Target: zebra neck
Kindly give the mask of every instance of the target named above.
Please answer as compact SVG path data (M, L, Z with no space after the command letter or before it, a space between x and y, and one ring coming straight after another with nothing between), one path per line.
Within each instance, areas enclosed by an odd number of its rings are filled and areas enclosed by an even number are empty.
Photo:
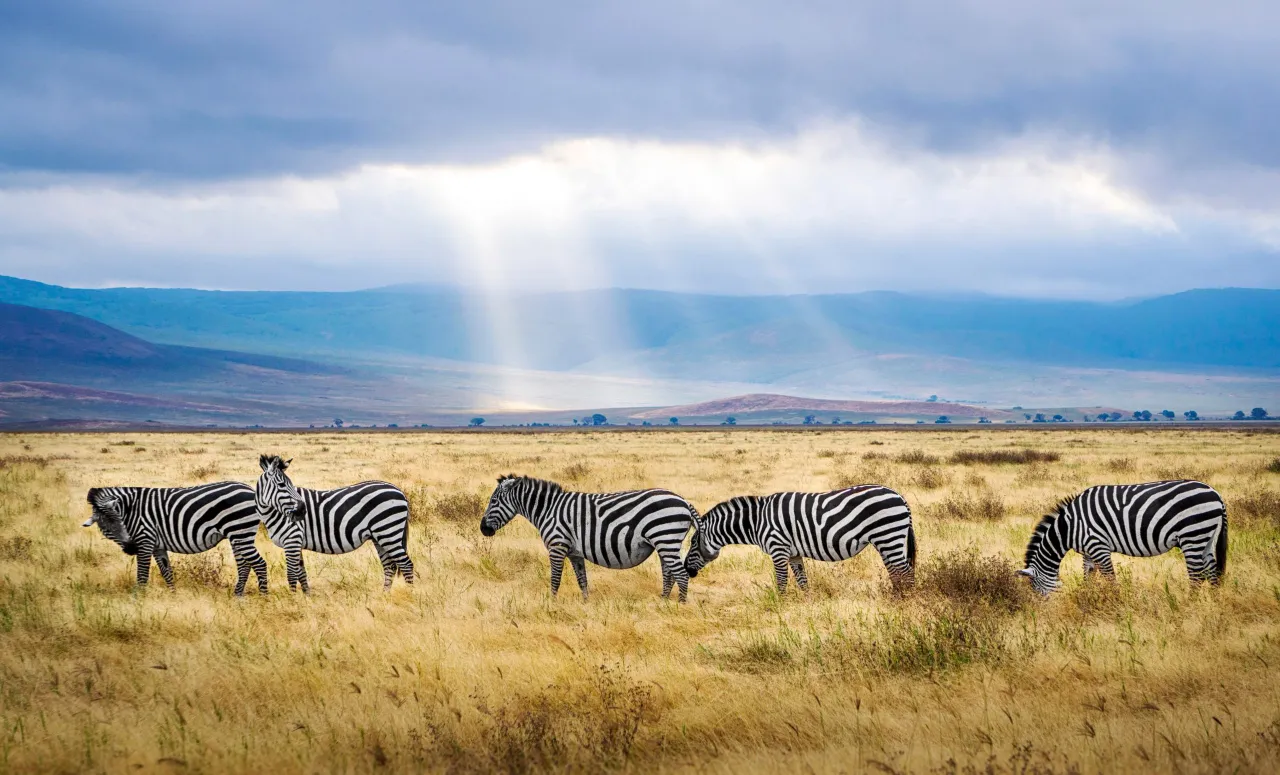
M522 515L541 532L552 522L561 517L567 511L560 506L566 493L562 492L553 493L549 492L541 493L529 489L516 494L516 502L518 509L518 513Z
M754 500L742 503L741 507L726 511L708 520L708 533L721 545L740 544L759 545L761 525L759 503Z
M1043 538L1037 548L1038 557L1044 564L1055 566L1060 564L1067 551L1073 547L1074 528L1076 521L1074 517L1068 514L1064 513L1051 523L1046 530Z

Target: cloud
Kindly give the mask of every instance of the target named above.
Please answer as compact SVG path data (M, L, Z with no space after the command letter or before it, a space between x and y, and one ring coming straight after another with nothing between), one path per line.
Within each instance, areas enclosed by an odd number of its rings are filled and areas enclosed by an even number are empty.
M896 148L885 131L854 121L820 124L794 136L752 143L671 142L588 138L553 143L535 152L477 164L367 165L332 175L143 185L90 177L0 188L0 259L8 265L106 283L155 278L169 284L211 284L221 287L368 287L377 278L452 282L495 290L626 286L752 292L895 287L1063 295L1133 295L1162 287L1160 278L1114 287L1115 256L1124 254L1141 275L1145 254L1203 274L1208 284L1233 284L1231 272L1252 271L1277 223L1264 215L1208 206L1167 206L1123 185L1124 161L1107 147L1031 135L977 152ZM1230 238L1240 242L1235 258L1216 249ZM1279 281L1274 267L1260 279Z
M131 282L243 287L344 287L426 278L503 287L614 284L749 291L876 287L934 288L1062 295L1130 295L1208 284L1276 284L1280 228L1280 93L1272 86L1280 61L1280 5L1236 0L1215 4L1064 2L1049 6L998 0L867 2L543 3L367 2L121 2L10 3L0 13L0 271L66 282Z

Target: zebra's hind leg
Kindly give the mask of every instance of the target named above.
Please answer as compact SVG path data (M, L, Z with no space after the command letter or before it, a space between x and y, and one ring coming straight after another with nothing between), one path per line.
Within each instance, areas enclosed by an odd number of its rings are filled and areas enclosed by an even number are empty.
M400 572L403 576L407 584L413 584L415 579L414 572L414 566L406 552L401 559L396 560Z
M584 558L580 555L569 555L569 560L573 569L582 597L584 601L588 599L588 586L585 562Z
M1216 559L1212 553L1208 536L1191 541L1182 541L1177 545L1183 554L1189 578L1193 585L1198 585L1204 581L1216 582L1217 578Z
M375 546L383 569L383 586L385 591L390 589L392 581L398 570L398 565L391 556L390 552L385 549L382 544L375 542Z
M799 555L789 558L789 563L797 584L801 591L807 592L808 586L808 581L802 559Z

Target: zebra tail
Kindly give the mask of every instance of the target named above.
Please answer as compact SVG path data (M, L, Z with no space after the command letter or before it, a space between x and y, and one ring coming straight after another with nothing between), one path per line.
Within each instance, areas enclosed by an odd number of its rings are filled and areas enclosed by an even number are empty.
M1227 566L1228 530L1228 522L1224 506L1222 517L1222 525L1217 537L1215 544L1215 557L1218 579L1225 575Z
M908 560L912 569L916 568L916 559L917 547L913 523L909 523L907 535L907 545L906 550Z

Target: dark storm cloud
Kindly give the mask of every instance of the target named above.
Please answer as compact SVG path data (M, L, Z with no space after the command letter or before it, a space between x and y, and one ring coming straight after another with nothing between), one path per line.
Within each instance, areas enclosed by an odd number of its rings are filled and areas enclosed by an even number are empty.
M966 150L1029 131L1083 136L1155 159L1135 174L1144 186L1179 188L1211 168L1280 166L1280 91L1273 85L1280 68L1280 10L1271 3L924 3L493 3L197 2L5 3L0 12L0 166L16 171L138 173L169 177L225 177L324 172L361 163L476 160L528 149L554 139L585 134L698 139L747 138L794 131L809 121L857 115L890 128L904 144Z

